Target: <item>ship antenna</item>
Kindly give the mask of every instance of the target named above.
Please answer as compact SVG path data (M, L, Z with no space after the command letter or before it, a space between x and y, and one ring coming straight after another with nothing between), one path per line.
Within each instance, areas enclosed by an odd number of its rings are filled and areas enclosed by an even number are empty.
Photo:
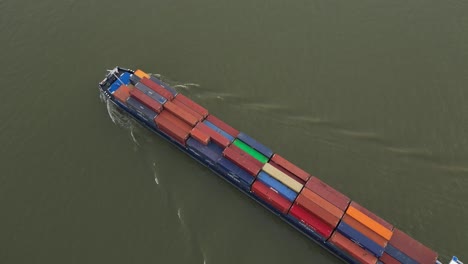
M125 83L118 77L116 73L118 73L118 69L117 67L111 70L107 70L109 74L111 74L115 77L116 77L117 80L121 82L121 84L125 85Z

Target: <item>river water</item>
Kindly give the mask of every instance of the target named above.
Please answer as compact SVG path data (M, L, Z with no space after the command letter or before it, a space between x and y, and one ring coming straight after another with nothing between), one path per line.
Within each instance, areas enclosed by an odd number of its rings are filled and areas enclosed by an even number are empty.
M172 84L189 84L178 88L233 126L251 135L438 252L445 262L453 253L468 262L468 160L468 103L468 2L460 0L435 1L369 0L358 1L202 0L113 1L69 0L16 1L0 0L0 75L3 83L0 110L0 209L0 263L271 263L341 263L337 259L163 140L121 116L113 123L105 103L100 101L97 86L107 69L118 65L160 74Z

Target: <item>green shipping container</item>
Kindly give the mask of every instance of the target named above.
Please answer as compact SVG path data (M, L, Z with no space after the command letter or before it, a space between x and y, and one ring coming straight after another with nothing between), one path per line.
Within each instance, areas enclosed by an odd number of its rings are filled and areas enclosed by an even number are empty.
M242 141L238 139L235 139L233 143L233 144L241 149L259 161L263 163L269 162L268 161L269 159L265 156L248 145Z

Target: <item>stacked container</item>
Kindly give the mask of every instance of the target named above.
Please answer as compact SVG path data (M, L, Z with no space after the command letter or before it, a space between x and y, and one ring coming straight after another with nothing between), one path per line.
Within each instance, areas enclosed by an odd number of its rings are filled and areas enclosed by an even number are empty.
M315 233L319 235L322 240L328 239L337 226L347 207L351 199L327 185L315 177L309 177L304 188L299 195L290 210L289 214Z
M346 213L343 217L341 222L338 226L334 236L329 241L334 244L352 256L352 257L365 263L376 263L378 258L382 257L384 253L384 249L387 245L393 234L393 226L381 218L377 216L365 208L355 202L352 202L346 211ZM347 242L345 240L353 241L358 247Z
M438 254L398 229L396 227L393 232L393 235L387 245L384 253L379 259L382 263L387 264L397 263L412 264L433 264L437 261Z

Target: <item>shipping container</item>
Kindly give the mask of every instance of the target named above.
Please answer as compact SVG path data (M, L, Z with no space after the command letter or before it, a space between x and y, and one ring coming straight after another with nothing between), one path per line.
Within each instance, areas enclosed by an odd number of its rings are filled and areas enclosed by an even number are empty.
M189 137L187 141L186 142L186 146L187 144L189 150L201 159L205 160L208 164L215 165L218 160L222 157L222 153L223 149L217 145L212 142L211 142L207 145L203 145L203 144L194 139Z
M183 109L185 111L189 113L195 117L197 118L197 120L201 122L204 118L204 117L197 112L187 106L178 100L177 101L177 97L171 101L171 102Z
M108 92L112 94L113 93L122 85L128 85L130 82L130 73L124 72L126 73L121 74L118 79L116 79L114 83L108 88Z
M262 163L264 163L268 162L268 158L259 152L252 148L242 141L238 139L235 139L233 143L236 146L256 159Z
M210 136L211 140L215 143L225 148L230 145L231 142L227 138L223 137L223 136L207 126L204 123L200 122L195 126L195 127L199 129Z
M270 205L275 208L280 212L286 215L288 211L292 204L293 203L289 201L281 195L275 190L266 185L260 181L256 180L253 184L251 190L255 195L263 200Z
M264 163L262 170L264 171L274 178L281 182L288 187L297 193L298 193L302 190L303 186L303 185L279 170L275 168L275 167L268 163Z
M230 135L212 123L206 120L204 120L203 123L226 138L229 139L230 142L233 142L235 138Z
M389 223L383 219L379 217L367 209L356 202L354 201L353 200L350 204L350 205L369 217L380 224L386 228L390 230L393 230L393 225Z
M175 89L166 84L157 78L153 76L149 76L151 77L149 79L158 84L167 90L174 96L176 96L178 93Z
M436 261L438 254L434 251L417 241L400 230L395 227L392 237L389 242L390 245L399 250L411 258L423 264L428 263L433 263Z
M178 142L183 145L185 145L185 142L189 136L190 130L185 130L178 126L169 119L168 119L163 116L160 115L155 118L155 121L158 127L159 128L169 136L176 140Z
M126 102L127 106L135 111L139 116L148 121L152 124L154 123L154 119L157 115L157 113L144 105L137 100L131 97L129 97Z
M307 212L307 210L298 205L294 204L290 209L289 214L304 223L311 228L325 239L328 239L333 231L333 228L331 227L322 220L316 216Z
M140 78L134 74L131 74L130 77L130 83L134 85L140 81L142 79Z
M241 140L251 147L259 152L265 156L269 159L270 159L273 154L273 151L248 135L243 132L240 132L237 137L237 138Z
M308 211L321 219L326 223L332 227L335 228L338 224L340 220L340 218L338 218L315 203L300 193L294 202L299 205Z
M210 141L210 136L202 131L195 127L190 132L191 137L195 138L196 140L205 145L207 145Z
M377 263L377 258L344 236L339 233L335 231L329 240L329 242L348 253L350 256L354 258L357 262L365 264L373 264Z
M311 175L298 167L278 154L274 154L271 159L271 161L275 162L277 164L293 174L304 181L305 183L309 179Z
M168 111L164 110L158 115L165 118L169 120L173 123L179 127L183 130L189 132L192 130L192 127L185 122L174 115Z
M153 99L161 104L163 104L168 100L162 96L154 91L148 87L141 83L134 84L136 88L146 94Z
M385 249L385 253L404 264L431 264L436 262L418 262L399 250L392 246L389 243Z
M239 132L239 131L235 129L221 120L215 116L211 115L206 116L206 120L212 123L230 135L235 138L238 136Z
M164 104L164 108L168 111L170 112L193 127L198 123L198 119L194 116L189 113L170 101L169 101Z
M170 92L164 88L162 86L147 78L141 78L140 82L165 98L169 100L172 100L174 97L171 92Z
M329 212L336 217L340 219L341 219L344 213L344 211L343 211L329 202L312 191L306 188L304 188L301 192L302 196L303 195L315 203Z
M150 78L150 76L141 70L139 69L138 69L134 72L134 76L135 75L141 79L142 78Z
M326 184L317 178L312 176L307 182L305 187L311 190L320 196L340 209L344 211L346 210L350 202L350 198L349 198L343 194Z
M262 166L261 165L258 161L252 158L242 154L241 151L236 150L235 146L231 146L225 149L224 148L223 154L225 157L237 165L245 170L253 176L256 176L260 171Z
M373 231L356 220L348 215L344 215L342 219L343 223L344 222L356 230L376 243L380 246L384 248L387 245L388 241Z
M130 95L134 98L136 99L152 110L158 113L160 113L162 110L162 104L154 100L150 97L141 91L137 89L134 89L130 91Z
M384 250L385 249L367 237L350 226L344 222L343 221L338 224L337 230L346 237L351 240L358 244L373 254L375 255L373 256L379 257L383 254Z
M261 170L257 176L257 177L261 182L274 189L280 194L287 199L292 202L296 199L297 195L297 193L292 190L266 173L262 171Z
M391 237L393 232L369 217L363 213L352 206L349 206L347 210L346 209L346 214L350 216L367 227L387 240L390 240Z
M391 256L384 252L382 256L379 259L380 262L384 264L401 264L401 262L392 257Z
M285 169L274 162L270 160L268 163L285 174L292 178L296 181L302 184L303 185L305 185L305 181L304 181Z
M250 186L253 182L255 178L249 173L245 170L232 162L226 158L222 157L217 161L217 162L219 166L220 167L224 169L229 175L231 178L236 179L236 181L244 182L246 184Z
M195 111L201 115L206 118L208 115L208 110L195 102L189 98L182 94L177 94L175 97L178 101L184 104Z
M127 99L130 97L130 93L131 89L130 86L126 85L121 85L113 94L114 98L115 98L121 102L121 103L126 104Z

